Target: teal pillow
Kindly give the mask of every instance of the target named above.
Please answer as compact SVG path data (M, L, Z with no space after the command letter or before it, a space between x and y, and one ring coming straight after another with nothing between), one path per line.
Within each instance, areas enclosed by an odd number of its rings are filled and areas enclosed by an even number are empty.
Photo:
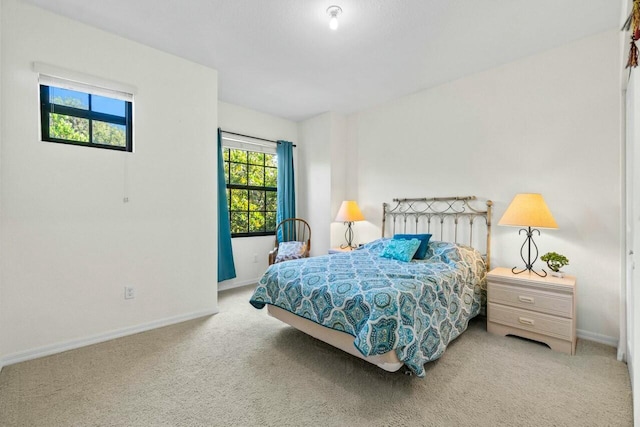
M431 234L395 234L393 239L401 239L405 240L416 239L420 240L421 243L416 253L413 257L415 259L424 259L426 256L429 241L432 236Z
M415 254L421 243L421 241L417 239L406 240L402 239L393 239L388 241L388 243L380 256L387 258L395 259L400 261L409 262Z

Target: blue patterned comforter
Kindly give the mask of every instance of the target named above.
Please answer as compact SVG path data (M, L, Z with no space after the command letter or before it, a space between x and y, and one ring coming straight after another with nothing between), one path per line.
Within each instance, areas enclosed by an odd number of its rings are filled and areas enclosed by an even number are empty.
M379 239L351 252L288 261L271 265L260 280L249 303L259 309L271 304L324 326L350 334L354 337L354 345L365 357L395 351L399 359L418 376L424 377L424 363L440 358L448 344L465 330L470 319L481 311L481 290L485 288L486 266L479 252L470 247L444 242L430 242L426 260L405 262L379 257L389 239Z

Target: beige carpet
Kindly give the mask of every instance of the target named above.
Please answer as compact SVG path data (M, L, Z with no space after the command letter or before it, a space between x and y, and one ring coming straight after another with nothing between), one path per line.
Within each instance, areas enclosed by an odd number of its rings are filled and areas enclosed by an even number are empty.
M251 287L220 293L220 314L4 368L0 375L0 426L137 426L158 425L267 426L304 425L341 426L493 426L498 425L565 426L616 426L632 424L630 387L626 365L616 361L614 348L579 340L576 357L553 352L545 346L515 338L487 335L483 318L474 320L467 331L452 344L440 360L428 364L426 379L385 372L303 334L267 316L266 310L256 310L248 304Z

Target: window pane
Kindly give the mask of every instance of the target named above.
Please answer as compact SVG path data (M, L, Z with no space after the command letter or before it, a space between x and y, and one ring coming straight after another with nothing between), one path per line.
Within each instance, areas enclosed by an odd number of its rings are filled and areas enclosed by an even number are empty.
M269 211L274 211L274 213L277 209L277 193L274 191L267 191L266 194L266 210Z
M121 117L125 117L126 101L95 95L91 95L91 110L102 113L119 116Z
M129 102L92 94L82 91L44 85L40 85L41 114L48 114L48 117L42 117L41 123L47 127L41 129L42 141L72 143L91 147L115 149L123 151L132 151L131 130L131 118L124 120L133 105ZM104 115L106 113L116 117L111 118Z
M224 169L225 183L228 184L229 184L229 164L228 162L224 162Z
M266 231L275 231L276 225L276 213L274 212L268 212L265 214L266 222Z
M266 154L264 155L265 161L265 165L268 166L277 167L277 156L272 154Z
M250 164L261 165L265 164L264 163L264 155L263 153L253 152L248 152L248 159Z
M273 191L241 189L232 188L228 191L232 228L232 234L245 234L271 232L275 231L276 224L277 192ZM225 172L229 173L230 178L228 184L234 186L271 187L275 188L277 184L277 163L275 155L226 147L223 152ZM265 161L269 166L265 168Z
M66 89L49 86L49 97L50 103L87 110L89 106L89 94Z
M53 138L84 142L89 142L89 120L71 116L50 113L49 116L50 123L49 128L49 135Z
M248 233L248 214L245 212L231 212L230 216L231 222L231 234L242 233Z
M250 193L250 210L257 211L265 211L265 192L263 191L252 190Z
M247 163L247 152L243 150L231 149L230 152L230 159L232 162Z
M265 183L264 185L268 187L277 187L277 169L275 168L265 168Z
M91 123L93 124L92 133L93 143L98 144L126 147L126 127L123 125L119 125L95 120Z
M264 186L265 182L264 175L264 167L262 166L249 165L249 185L256 186Z
M230 210L235 211L248 211L248 196L249 190L231 189L231 199Z
M264 213L260 212L250 212L249 232L265 232L265 217Z
M232 184L247 185L247 164L231 163L230 166L231 169L230 174L231 174L230 179L230 183ZM237 150L231 150L233 155L233 151Z

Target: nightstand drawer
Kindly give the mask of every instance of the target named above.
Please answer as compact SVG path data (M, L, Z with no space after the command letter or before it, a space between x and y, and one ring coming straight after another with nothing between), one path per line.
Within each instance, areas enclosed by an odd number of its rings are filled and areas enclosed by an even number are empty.
M549 315L501 305L489 302L488 305L488 321L497 323L529 331L567 340L572 340L573 325L571 319L563 318Z
M488 286L488 298L489 302L497 303L520 308L569 318L573 318L573 298L571 294L544 291L525 286L509 285L502 284L489 281Z

